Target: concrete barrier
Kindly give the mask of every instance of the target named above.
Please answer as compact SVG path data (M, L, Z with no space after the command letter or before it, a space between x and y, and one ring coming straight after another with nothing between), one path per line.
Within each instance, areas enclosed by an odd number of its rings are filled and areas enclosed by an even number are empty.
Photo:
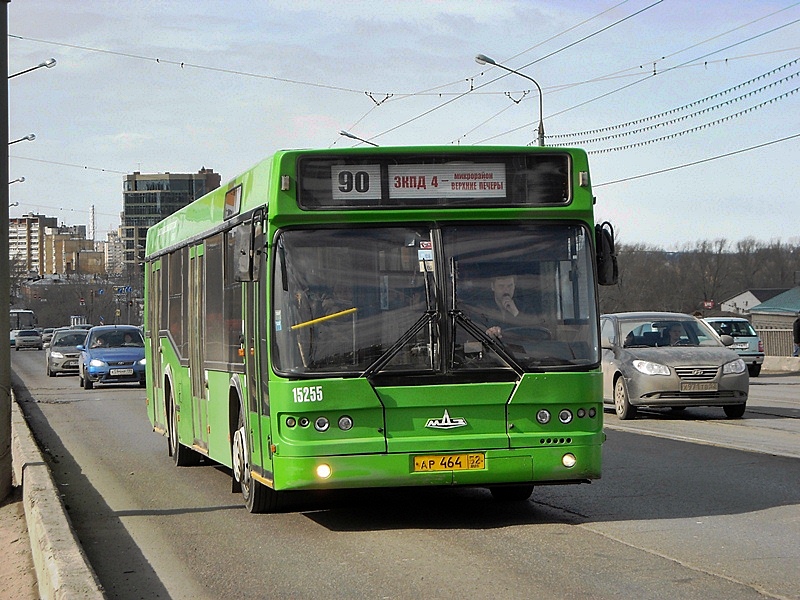
M16 482L21 482L24 507L40 597L47 600L105 599L104 592L74 532L47 464L44 459L17 404L12 391L12 465Z
M800 373L800 357L765 356L764 362L762 366L762 371L766 373Z

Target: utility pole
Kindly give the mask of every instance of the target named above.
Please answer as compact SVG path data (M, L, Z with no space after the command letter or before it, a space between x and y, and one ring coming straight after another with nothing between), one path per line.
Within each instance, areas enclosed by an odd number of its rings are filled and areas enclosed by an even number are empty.
M11 420L11 408L10 346L7 341L0 340L0 501L5 500L9 495L12 489ZM0 185L0 253L0 330L3 334L10 329L9 315L10 295L9 224L9 185ZM3 67L3 72L8 73L8 0L2 6L0 17L0 63ZM0 118L0 138L7 141L9 137L9 112L8 85L4 85L0 91L0 106L2 106L2 118ZM9 180L9 161L8 144L0 144L0 182Z

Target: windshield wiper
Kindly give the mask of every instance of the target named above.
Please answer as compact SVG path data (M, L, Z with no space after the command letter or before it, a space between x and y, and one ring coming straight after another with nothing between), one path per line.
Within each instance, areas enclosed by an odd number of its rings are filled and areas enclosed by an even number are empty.
M455 324L460 322L465 330L474 337L478 339L492 350L510 367L521 377L526 372L511 354L507 351L502 343L498 340L484 331L479 327L459 309L453 309L449 313L454 322L453 333L455 337Z
M426 270L425 275L426 310L414 324L391 346L377 359L364 370L360 377L369 377L384 368L408 342L412 340L425 326L433 323L437 315L437 296L435 282L431 283L432 273ZM431 357L433 354L433 332L431 331L430 341L431 345Z

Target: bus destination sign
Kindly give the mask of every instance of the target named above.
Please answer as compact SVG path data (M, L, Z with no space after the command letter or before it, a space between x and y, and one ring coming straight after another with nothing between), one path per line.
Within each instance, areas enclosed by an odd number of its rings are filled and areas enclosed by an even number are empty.
M441 198L505 198L507 193L506 166L502 163L470 163L468 164L404 164L388 166L388 188L389 198L399 200ZM381 200L381 190L380 165L333 165L331 168L332 196L335 201L354 200Z

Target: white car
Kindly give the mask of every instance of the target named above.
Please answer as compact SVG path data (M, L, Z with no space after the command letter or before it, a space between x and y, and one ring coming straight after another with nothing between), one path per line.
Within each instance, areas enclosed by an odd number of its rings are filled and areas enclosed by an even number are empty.
M41 334L35 329L18 330L14 340L15 344L15 350L18 351L23 348L31 348L39 350L43 350L43 342Z

